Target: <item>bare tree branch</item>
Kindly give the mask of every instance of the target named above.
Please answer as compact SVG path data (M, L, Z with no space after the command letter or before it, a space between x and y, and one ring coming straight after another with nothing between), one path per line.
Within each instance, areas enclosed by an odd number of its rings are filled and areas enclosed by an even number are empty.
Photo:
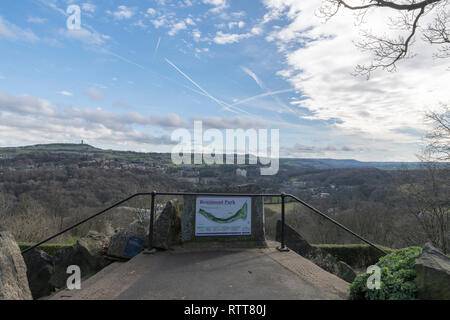
M427 120L431 122L432 126L432 130L428 134L426 138L428 143L426 150L437 160L446 161L450 160L450 108L446 105L443 112L431 112L426 115Z
M450 11L442 11L438 12L432 24L429 24L427 28L424 32L424 39L431 44L436 44L441 46L438 52L435 56L439 58L446 58L450 57Z
M424 8L429 5L438 2L442 0L426 0L418 2L413 1L409 4L399 4L395 2L390 1L376 0L370 0L368 4L356 6L352 6L346 3L346 1L340 0L330 0L335 3L339 6L343 6L348 9L354 10L358 10L365 9L373 7L380 7L391 8L397 10L404 10L408 11L420 9Z
M377 69L382 69L391 72L396 71L397 63L402 60L415 56L410 50L419 31L423 35L423 39L431 44L440 46L438 52L435 56L441 58L445 58L450 57L450 38L449 34L450 30L450 13L448 9L449 0L425 0L421 1L411 0L404 1L407 3L399 3L394 1L374 0L358 0L356 5L350 4L348 0L324 0L322 7L318 11L320 15L328 20L337 14L341 8L352 10L356 13L360 20L360 24L367 11L376 8L389 8L401 14L400 18L391 17L387 27L398 31L407 32L407 34L399 36L395 39L386 35L381 36L364 31L362 35L363 39L356 44L361 50L372 52L374 56L373 61L368 65L358 65L355 69L356 73L370 77L371 72ZM422 18L429 13L434 13L434 22L425 27L421 25Z

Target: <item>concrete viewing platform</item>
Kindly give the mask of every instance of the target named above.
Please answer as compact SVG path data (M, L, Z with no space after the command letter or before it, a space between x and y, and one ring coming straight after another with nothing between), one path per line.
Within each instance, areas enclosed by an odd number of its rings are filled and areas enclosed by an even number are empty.
M92 277L82 282L81 290L61 290L48 299L59 300L130 300L245 300L290 300L347 299L349 284L336 276L327 272L308 260L292 251L280 252L275 249L280 243L268 242L267 248L231 248L208 246L178 246L168 251L160 251L150 255L140 254L126 263L113 263Z

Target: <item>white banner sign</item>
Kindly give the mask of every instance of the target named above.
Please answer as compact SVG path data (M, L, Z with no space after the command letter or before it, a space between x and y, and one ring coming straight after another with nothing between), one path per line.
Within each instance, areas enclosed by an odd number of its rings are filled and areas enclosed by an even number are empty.
M195 236L222 236L245 235L251 235L251 197L209 197L197 197L196 202L196 217Z

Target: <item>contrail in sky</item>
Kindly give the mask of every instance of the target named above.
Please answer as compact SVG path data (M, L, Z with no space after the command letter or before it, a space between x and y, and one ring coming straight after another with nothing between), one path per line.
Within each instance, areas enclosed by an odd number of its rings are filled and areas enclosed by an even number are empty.
M159 36L157 44L155 48L153 56L153 61L155 58L160 45L161 40L161 36L160 38Z
M264 84L262 82L254 72L249 69L245 67L241 67L241 69L251 77L253 78L256 83L257 83L260 88L265 89Z
M219 100L210 94L199 85L186 74L175 65L169 59L165 58L166 62L170 64L173 67L188 80L193 84L202 92L208 97L220 105L225 109L228 111L239 114L237 113L240 113L231 109L233 108L244 113L249 114L249 113L239 108L235 107L232 106L220 100Z
M173 67L182 75L200 90L201 92L188 88L197 93L204 95L217 103L221 106L226 110L237 114L242 113L249 115L251 115L250 113L235 106L236 105L240 104L239 102L232 105L230 105L216 98L209 93L199 85L173 63L165 57L166 62L170 64ZM135 66L145 71L148 71L163 77L171 81L175 81L165 76L159 74L159 73L133 61L113 52L99 45L99 52L113 56L127 63ZM49 3L45 1L41 0L35 0L42 4L46 5L59 12L63 15L67 15L65 11L59 8L53 3ZM161 37L159 37L154 51L153 58L154 59L158 51L161 41ZM251 98L244 100L247 101L252 100ZM95 31L91 26L91 28L95 33Z
M274 91L272 91L257 95L241 100L238 101L230 105L233 106L239 105L256 99L263 97L268 96L278 95L277 94L289 92L296 91L295 87L290 89L286 89Z
M126 58L119 55L108 50L104 50L104 53L111 55L125 62L136 66L143 70L148 71L154 72L154 71L147 68Z
M241 69L255 81L259 87L265 91L266 91L267 95L260 95L253 98L256 98L263 97L268 95L272 97L279 105L286 109L290 112L295 114L295 112L277 97L275 94L282 93L282 91L270 91L259 78L253 71L246 67L241 67ZM247 98L249 99L244 100L242 100L246 102L254 99L251 98ZM295 89L291 89L290 91L295 91ZM240 104L239 102L236 104Z

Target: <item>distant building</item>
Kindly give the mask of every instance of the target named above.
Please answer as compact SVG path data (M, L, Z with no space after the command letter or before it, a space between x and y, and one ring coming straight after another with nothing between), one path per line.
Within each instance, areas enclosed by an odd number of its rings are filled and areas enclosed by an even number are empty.
M247 170L238 168L236 171L236 176L247 177Z

